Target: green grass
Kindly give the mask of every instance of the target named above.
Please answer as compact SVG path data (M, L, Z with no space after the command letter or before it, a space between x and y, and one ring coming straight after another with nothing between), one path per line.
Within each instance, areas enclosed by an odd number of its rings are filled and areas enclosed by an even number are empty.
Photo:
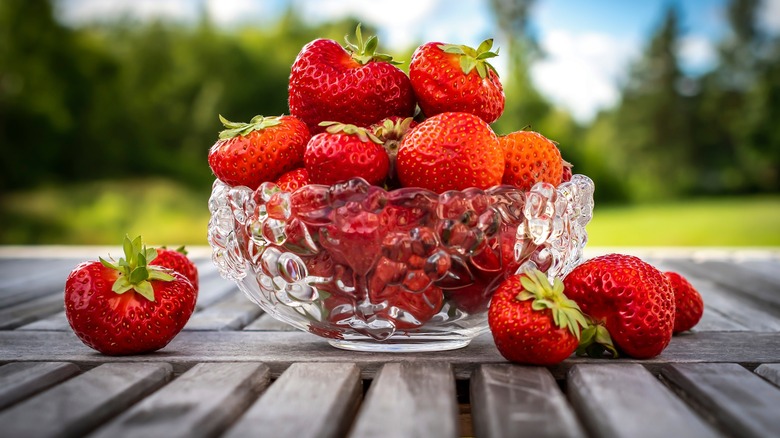
M97 182L45 188L3 195L0 199L0 244L119 244L124 235L142 235L150 245L206 245L209 187L196 191L166 179L142 179L138 180ZM780 195L749 197L706 199L632 206L596 206L593 220L587 227L590 246L780 246Z
M139 180L94 182L67 186L41 188L33 191L11 193L0 198L0 244L119 244L125 235L142 235L148 244L161 245L207 245L206 234L208 219L208 187L201 191L195 191L172 181L163 179L143 179Z
M780 246L780 195L763 196L696 199L669 203L614 207L609 206L603 207L596 206L592 222L588 225L589 245L598 246Z

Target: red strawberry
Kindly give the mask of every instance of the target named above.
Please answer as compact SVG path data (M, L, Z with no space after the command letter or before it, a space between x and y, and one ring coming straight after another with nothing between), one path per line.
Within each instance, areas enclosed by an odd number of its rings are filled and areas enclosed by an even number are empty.
M183 245L175 250L171 250L164 247L157 249L157 257L147 263L151 265L164 267L180 273L186 277L192 284L197 293L199 288L198 270L194 263L187 257L187 252Z
M275 183L282 191L289 192L294 192L295 190L311 183L308 172L305 168L299 168L290 171L284 174L277 179Z
M563 285L558 278L552 286L545 274L537 270L510 277L500 284L491 300L488 312L488 321L497 349L506 359L513 362L538 365L553 365L561 362L570 356L577 348L580 335L580 327L587 327L587 321L576 304L563 294Z
M443 295L442 290L435 286L431 286L420 292L409 292L398 286L388 286L377 293L369 292L372 303L386 302L386 305L378 306L379 310L376 314L378 318L390 320L394 323L397 330L408 330L418 328L431 319L441 308L443 301Z
M478 117L470 113L447 112L429 118L406 134L398 151L397 164L397 172L401 184L406 187L422 187L439 193L449 190L461 190L471 187L483 189L500 184L504 168L504 155L496 136L488 124Z
M418 47L413 56L409 68L411 82L420 107L425 116L430 117L443 112L467 112L478 116L488 123L492 123L500 117L504 110L505 98L502 85L494 68L485 60L497 56L497 52L491 52L493 40L488 38L476 50L467 46L446 44L431 42Z
M589 315L597 326L583 336L582 350L594 355L602 355L598 348L605 347L615 356L616 352L609 344L609 337L620 350L629 356L640 359L653 357L661 353L671 340L674 323L674 295L668 280L658 269L636 257L622 254L609 254L589 260L575 268L564 280L566 294L579 305L584 312Z
M573 175L572 169L573 165L567 161L563 160L562 165L562 170L561 183L570 181Z
M356 177L362 178L374 185L380 184L387 177L389 168L389 159L379 139L365 129L350 125L345 125L332 122L322 122L327 127L327 131L313 136L306 147L304 162L312 183L330 185Z
M703 299L699 293L688 280L678 273L674 272L665 272L666 277L670 282L674 295L675 305L675 313L673 334L675 334L689 330L697 324L703 315L704 307Z
M415 108L415 99L411 84L406 74L395 66L390 56L376 53L377 39L373 36L364 41L359 25L356 30L357 44L348 42L346 50L333 40L317 39L305 45L292 65L289 83L289 107L291 113L305 121L312 133L323 132L323 128L318 126L321 121L337 120L343 123L366 127L387 117L395 115L412 116Z
M124 244L125 258L113 263L105 260L84 262L76 267L67 278L65 288L65 312L69 323L77 336L88 346L106 355L125 355L145 353L155 351L166 346L187 322L195 307L197 292L191 282L182 274L160 266L149 264L157 255L157 250L145 248L139 237L131 241L128 237Z
M556 145L539 133L531 131L518 131L498 138L505 155L505 167L502 180L503 184L512 185L527 191L538 182L545 182L556 186L560 184L563 171L563 162L559 151Z
M310 137L309 130L303 122L293 116L268 117L256 116L248 124L231 122L220 116L220 119L227 129L221 132L218 140L209 151L208 161L214 175L225 183L232 186L244 185L254 190L263 182L274 180L287 171L302 166L305 147Z

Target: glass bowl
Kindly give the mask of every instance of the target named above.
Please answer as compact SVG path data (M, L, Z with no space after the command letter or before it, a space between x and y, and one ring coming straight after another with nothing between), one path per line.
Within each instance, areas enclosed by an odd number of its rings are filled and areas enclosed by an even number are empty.
M549 277L564 275L580 263L587 240L585 225L592 219L594 183L585 175L574 175L571 180L556 187L540 182L527 192L511 186L497 186L483 191L476 188L439 194L419 188L404 188L388 191L357 178L333 186L309 185L292 192L281 191L274 183L266 182L256 190L215 181L209 203L211 216L208 231L213 261L223 277L232 280L255 303L278 320L327 339L336 348L366 351L439 351L463 347L488 328L486 312L491 295L501 280L530 265L547 272Z

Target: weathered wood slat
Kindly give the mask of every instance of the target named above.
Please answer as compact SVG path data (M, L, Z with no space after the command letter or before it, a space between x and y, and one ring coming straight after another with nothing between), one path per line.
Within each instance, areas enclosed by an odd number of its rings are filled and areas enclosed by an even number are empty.
M64 311L62 311L21 326L15 329L17 330L48 331L66 331L71 329Z
M698 273L692 275L683 273L690 282L701 293L705 306L705 312L701 320L694 330L699 331L759 331L763 332L774 331L780 331L780 318L768 312L765 306L758 302L748 299L741 295L737 294L723 286L703 277ZM676 268L663 262L655 264L660 270L676 270Z
M45 259L0 259L0 297L4 297L9 290L14 290L25 289L30 290L32 285L51 283L53 279L61 279L60 283L64 285L65 279L70 271L82 261L75 259Z
M706 364L679 364L666 366L662 370L662 376L673 384L703 412L707 412L721 425L739 437L762 437L777 436L780 430L780 389L774 386L748 370L736 364L722 363L710 363Z
M242 329L245 331L297 331L298 329L290 325L276 319L269 314L263 313L256 319Z
M392 353L352 353L331 347L325 340L305 332L230 332L181 332L168 346L156 353L140 356L110 357L99 355L81 343L72 332L0 331L0 363L15 361L71 361L85 369L106 362L150 362L163 360L172 364L177 374L200 362L262 362L269 366L275 378L294 362L340 362L355 363L360 367L362 378L373 378L384 363L401 361L405 356ZM780 363L780 337L776 333L706 332L676 336L659 357L643 360L623 359L619 361L639 363L655 373L666 363L738 362L752 368L764 363ZM467 348L413 356L418 363L444 362L451 363L457 379L468 379L478 365L507 362L498 352L489 333L477 337ZM549 368L557 380L563 379L571 366L580 363L604 364L604 360L572 356L561 364Z
M22 304L38 298L50 295L58 295L62 297L67 276L73 266L55 266L50 269L47 264L42 273L31 273L30 276L25 275L20 278L14 278L12 282L0 290L0 309L4 309Z
M723 285L745 297L755 300L771 307L775 313L780 312L780 286L760 276L756 275L736 264L718 260L712 260L701 262L696 262L689 260L677 259L668 261L669 264L678 268L682 271L704 278Z
M780 387L780 364L763 364L755 369L756 374L761 376L775 385Z
M400 362L385 364L372 383L350 435L356 437L454 437L458 435L458 411L454 378L450 365L443 363Z
M236 284L231 281L222 278L214 267L213 272L209 272L204 274L200 274L199 281L199 292L196 304L196 310L205 309L231 295L240 293Z
M15 362L0 367L0 410L33 395L71 377L79 372L78 367L74 364L62 362Z
M342 363L317 363L305 364L297 363L289 367L225 435L226 438L257 437L335 438L345 436L357 410L362 394L362 387L359 370L354 364Z
M146 398L103 427L90 436L94 438L135 437L147 438L152 437L172 437L194 438L215 436L225 430L256 398L267 385L270 379L270 372L265 365L257 363L206 363L197 365L165 387Z
M242 293L235 293L225 299L202 310L194 313L186 325L183 330L188 331L200 331L209 330L213 331L232 330L239 330L247 324L258 317L262 312L259 306L252 302Z
M738 263L740 267L763 276L767 279L777 284L780 284L780 260L746 260Z
M576 366L571 369L567 380L567 387L571 402L589 431L596 437L716 437L720 435L709 426L668 389L639 364L586 364Z
M0 330L6 330L15 328L48 316L64 310L64 299L63 294L51 294L17 304L13 306L0 309Z
M572 438L585 436L583 429L554 378L547 369L540 367L528 367L512 365L483 365L476 370L472 376L470 384L470 395L473 424L477 436L492 437L516 437L514 436Z
M82 436L167 382L172 374L170 365L163 363L123 363L121 364L106 364L78 376L0 412L0 422L4 436L13 437L77 437Z

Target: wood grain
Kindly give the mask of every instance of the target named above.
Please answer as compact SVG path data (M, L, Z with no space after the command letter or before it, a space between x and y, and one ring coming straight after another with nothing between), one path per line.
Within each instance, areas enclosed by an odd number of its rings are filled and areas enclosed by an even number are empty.
M165 387L151 395L93 434L92 438L137 437L145 438L154 437L190 437L195 438L215 436L225 430L256 398L267 385L270 379L270 374L267 366L257 363L206 363L197 365Z
M719 424L740 437L762 437L776 436L780 430L780 389L737 364L719 363L710 363L706 364L675 364L664 367L661 375L675 386L703 412L709 412Z
M100 366L0 412L0 422L4 436L13 437L79 437L89 432L108 419L122 411L169 380L172 373L171 365L161 363L115 363Z
M0 330L6 330L15 328L48 316L64 310L64 297L62 293L56 293L43 296L8 307L0 308Z
M384 365L369 389L364 403L361 408L350 436L355 437L454 437L458 435L458 410L454 377L450 366L444 363L399 362Z
M780 387L780 364L763 364L755 369L755 373L767 380L775 385Z
M263 313L256 319L245 327L244 327L243 331L297 331L298 329L288 324L278 320L269 314Z
M551 373L543 367L533 367L508 365L482 365L473 374L470 384L472 420L477 436L492 437L514 437L518 436L575 438L586 436L572 409Z
M65 380L73 376L79 372L78 367L74 364L62 362L15 362L0 367L0 410Z
M253 437L269 437L324 438L345 436L353 419L362 395L362 386L359 369L353 364L325 363L298 364L289 367L224 436L228 438Z
M603 365L587 364L574 366L570 371L567 381L568 392L574 407L591 434L602 437L715 437L719 435L668 389L639 364L615 364Z
M239 330L247 324L259 316L262 312L259 306L252 302L242 293L237 292L230 295L224 299L204 309L193 314L183 330L186 331L210 331Z

